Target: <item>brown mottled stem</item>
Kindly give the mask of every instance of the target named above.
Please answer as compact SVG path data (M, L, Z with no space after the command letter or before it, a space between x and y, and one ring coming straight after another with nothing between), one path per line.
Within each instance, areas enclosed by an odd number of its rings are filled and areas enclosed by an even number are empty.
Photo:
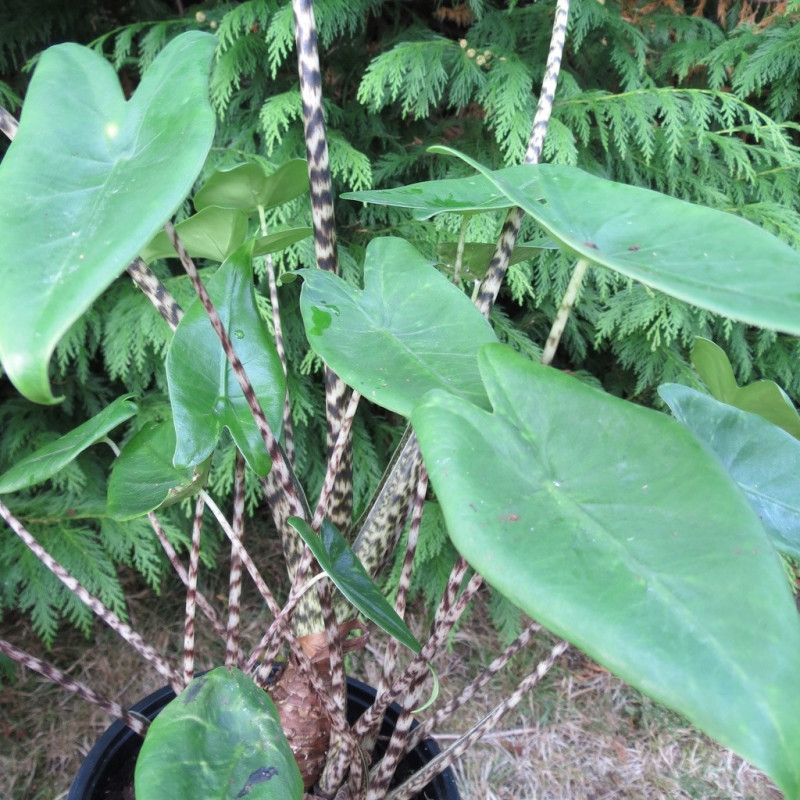
M287 388L283 411L283 435L284 447L288 461L294 469L295 462L294 447L293 426L288 385L288 369L278 296L274 262L271 254L267 254L264 259L269 288L275 344L287 383ZM258 209L262 236L267 236L268 232L264 207L259 205Z
M152 647L144 642L141 636L89 592L58 562L44 549L2 502L0 502L0 515L12 530L33 553L42 564L54 575L82 602L97 616L126 641L168 681L177 694L184 688L180 677L174 668Z
M141 258L137 257L127 268L127 272L172 330L176 329L183 316L184 311L151 269Z
M188 578L185 607L183 668L184 683L188 685L194 677L196 604L198 572L204 502L201 494L196 502L192 532Z
M162 525L153 512L148 514L148 519L171 565L184 585L188 585L188 573L181 563L175 550L167 537ZM197 590L196 597L198 606L212 625L216 633L220 638L224 640L225 632L219 620L219 615L202 593Z
M548 56L536 113L527 150L523 160L524 164L538 164L552 110L566 37L570 0L557 0L555 16ZM520 208L512 208L508 213L486 275L479 289L475 303L483 315L488 318L506 274L524 214Z
M328 510L331 496L342 460L349 442L353 422L361 395L357 391L353 391L344 414L337 438L329 457L326 473L318 502L311 525L313 529L318 531Z
M14 116L0 105L0 130L6 135L9 140L13 141L16 135L19 126L18 122Z
M339 271L329 154L322 100L322 83L313 4L313 0L292 0L298 61L298 70L310 187L312 220L317 268L336 273ZM325 380L327 432L327 445L329 456L335 445L348 397L348 387L327 365L324 370ZM335 500L329 514L330 518L340 530L346 531L351 524L352 504L352 448L348 445L336 484Z
M229 582L228 615L226 634L226 651L225 662L226 666L239 666L242 658L239 641L242 585L242 560L235 547L231 545ZM245 493L245 462L241 452L237 450L234 480L232 528L241 543L244 535Z
M450 632L482 584L482 577L476 573L472 576L461 594L457 594L469 567L463 557L459 557L451 572L445 592L434 619L431 636L420 652L412 661L390 690L382 694L357 722L354 727L355 734L359 737L373 725L376 718L381 717L391 703L428 673L428 664L440 650Z
M455 697L416 727L411 734L406 744L406 752L413 750L419 743L429 736L445 721L451 717L453 713L471 701L506 665L514 656L527 646L535 635L542 630L540 623L531 623L517 638L472 681Z
M395 610L402 619L405 615L405 607L411 580L411 572L417 545L425 497L427 492L428 482L427 470L422 466L413 502L405 553L397 588L395 603ZM381 694L391 686L398 650L398 642L393 637L388 644L384 656L382 673L378 688L377 695ZM376 742L381 720L377 720L372 729L362 737L362 746L366 752L372 752Z
M0 652L21 664L30 670L38 673L67 691L76 695L86 700L112 716L123 721L125 725L141 736L145 736L150 723L146 718L124 708L116 702L103 697L81 682L74 679L56 667L18 648L4 640L0 638Z
M567 643L562 641L556 644L547 658L541 661L533 672L521 682L517 689L476 725L399 787L386 795L386 800L412 800L427 784L459 758L488 732L492 730L506 713L515 707L534 686L538 684L568 647Z
M558 311L552 325L542 353L541 363L545 365L551 364L577 298L584 276L589 265L588 261L584 259L578 259Z

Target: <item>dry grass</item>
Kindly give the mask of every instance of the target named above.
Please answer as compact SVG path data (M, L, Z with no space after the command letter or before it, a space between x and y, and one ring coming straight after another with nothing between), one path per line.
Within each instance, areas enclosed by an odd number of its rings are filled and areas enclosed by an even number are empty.
M648 700L577 653L571 653L554 670L541 688L500 724L489 740L473 749L456 769L463 797L491 800L652 800L660 798L716 798L728 800L780 800L781 795L764 776L730 752L695 732L679 717ZM83 757L109 722L103 714L77 699L68 697L44 680L21 672L18 684L3 685L0 700L0 800L57 800L64 797ZM158 687L163 682L111 633L97 628L89 642L74 634L65 635L49 657L77 677L123 702L133 702ZM457 692L491 655L495 637L478 611L454 639L451 649L437 665L444 695ZM155 600L144 592L131 599L132 624L169 652L176 653L181 640L179 592ZM473 706L447 726L439 743L444 746L499 700L553 643L545 636L535 649L528 653ZM33 650L35 641L22 620L0 624L0 634ZM354 673L375 684L379 666L365 654L353 664ZM212 641L200 642L201 660L210 667L221 652ZM252 625L249 638L257 635Z

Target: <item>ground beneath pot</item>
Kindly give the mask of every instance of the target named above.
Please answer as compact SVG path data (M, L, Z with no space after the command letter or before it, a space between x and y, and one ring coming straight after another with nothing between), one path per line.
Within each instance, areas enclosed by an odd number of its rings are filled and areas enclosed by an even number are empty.
M680 800L691 798L737 800L779 800L782 796L760 772L690 728L681 718L640 695L578 653L570 652L547 678L543 686L506 719L485 743L472 750L455 769L464 800ZM16 670L17 682L4 679L0 696L0 800L62 800L83 757L110 721L78 698L70 698L42 679ZM97 626L87 642L79 633L64 630L48 657L75 677L129 704L158 687L162 681L109 632ZM455 694L489 659L498 642L479 607L457 633L438 670L444 695ZM142 590L131 599L132 624L157 645L175 653L181 642L181 621L176 616L175 592L157 598ZM443 747L498 701L547 652L554 641L544 636L536 647L482 695L479 702L446 726L438 740ZM0 624L0 635L38 654L45 653L24 619L10 617ZM368 652L352 665L351 673L375 685L379 668ZM219 650L201 634L199 649L207 667L219 659ZM254 626L248 633L253 638L258 632Z

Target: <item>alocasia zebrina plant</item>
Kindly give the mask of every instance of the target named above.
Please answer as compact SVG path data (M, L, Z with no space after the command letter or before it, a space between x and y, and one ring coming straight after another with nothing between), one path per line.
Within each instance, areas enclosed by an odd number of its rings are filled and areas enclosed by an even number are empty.
M418 653L410 669L418 669L446 635L449 614L468 562L476 572L464 594L475 593L482 576L525 612L767 771L789 798L800 798L800 623L776 550L797 552L800 530L763 524L740 477L684 427L662 414L599 392L550 366L533 363L499 342L481 311L406 240L378 237L368 245L363 290L324 270L303 270L300 309L311 348L352 390L318 508L311 509L280 438L286 394L279 344L271 339L254 299L252 258L307 231L268 233L263 210L305 191L286 165L273 182L255 162L215 173L194 196L195 214L165 240L159 231L189 194L213 140L206 75L216 39L194 32L172 42L159 57L132 99L126 102L109 66L97 55L67 44L44 54L33 79L18 135L0 169L0 357L10 381L33 402L54 403L47 364L59 338L126 267L155 300L165 304L165 292L137 257L166 257L175 246L202 297L205 291L189 255L223 261L208 282L207 296L188 309L165 308L165 319L176 329L167 359L172 419L144 430L121 450L109 482L109 513L122 520L154 511L198 492L187 610L197 602L219 631L222 625L207 600L196 592L197 549L204 505L211 509L234 543L233 569L248 569L274 617L261 644L250 655L239 653L229 617L225 668L193 683L193 624L187 626L183 672L130 637L177 690L184 690L152 727L137 769L137 795L191 797L201 771L205 796L223 797L234 784L249 797L303 797L303 786L288 757L277 711L257 690L282 643L291 649L293 678L311 686L333 731L323 797L343 782L349 764L349 796L401 800L414 785L389 790L388 777L378 770L368 779L359 758L342 761L357 736L370 737L370 712L352 728L342 721L341 688L330 648L330 671L321 682L287 627L315 553L320 567L358 610ZM533 164L494 172L461 155L479 174L350 198L414 208L419 213L520 209L533 217L551 242L576 258L576 272L554 329L551 353L587 269L610 269L698 306L761 326L800 335L800 255L749 222L570 168ZM408 419L412 428L383 487L420 486L410 504L418 512L424 499L427 474L461 556L431 640L422 648L369 582L384 556L374 557L372 510L352 532L353 550L325 517L358 395ZM209 462L226 427L241 453L235 480L241 498L245 463L266 482L295 584L282 612L241 545L241 507L229 524L202 487ZM52 447L0 477L1 494L44 480L138 411L126 397ZM2 503L3 518L48 565L47 557ZM332 642L334 602L321 591L317 607ZM674 392L667 399L688 421L690 403ZM258 739L256 760L242 755L241 737ZM700 427L727 424L722 412L705 412ZM416 446L425 463L417 484ZM50 131L52 113L63 121L59 132ZM195 724L212 732L203 746ZM315 619L313 604L304 610L303 622Z

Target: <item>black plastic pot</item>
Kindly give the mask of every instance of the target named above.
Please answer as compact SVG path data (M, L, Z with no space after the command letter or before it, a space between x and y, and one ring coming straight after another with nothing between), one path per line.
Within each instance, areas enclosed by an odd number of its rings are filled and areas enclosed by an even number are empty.
M82 764L71 787L67 800L134 800L132 790L129 795L123 794L123 787L132 785L135 762L143 740L119 721L113 724L96 743ZM351 724L373 703L376 694L374 688L348 677L348 719ZM421 800L461 800L452 771L448 769L432 781L417 797ZM440 752L434 741L427 740L415 748L400 765L396 775L401 780L419 770ZM170 687L163 687L133 706L133 710L153 719L175 696ZM396 723L400 709L394 703L386 713L380 735L387 742Z

